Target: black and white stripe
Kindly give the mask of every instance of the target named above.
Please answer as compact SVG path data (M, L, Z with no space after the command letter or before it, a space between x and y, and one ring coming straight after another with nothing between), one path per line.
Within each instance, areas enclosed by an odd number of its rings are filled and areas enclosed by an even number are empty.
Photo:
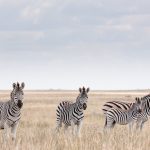
M87 102L88 98L87 93L89 92L89 88L85 89L83 86L83 88L79 88L79 92L80 92L77 98L75 103L72 103L68 101L64 101L59 104L57 110L56 109L57 113L57 122L56 120L57 124L56 130L59 131L59 129L62 125L62 122L65 126L65 129L69 128L68 127L68 126L72 126L74 129L74 125L77 125L77 133L79 136L80 132L81 124L84 117L83 109L84 111L87 107Z
M23 89L25 85L23 82L21 85L21 87L19 83L15 84L14 82L13 84L13 89L10 96L11 96L11 99L9 101L5 102L0 102L0 129L4 129L5 138L9 136L8 129L11 128L12 137L13 141L16 137L16 132L20 118L21 118L21 109L23 105L23 98L24 92L23 94Z
M129 124L133 124L131 123L135 120L133 119L138 116L138 112L139 114L142 110L142 101L138 98L136 98L136 102L129 108L131 109L125 110L127 111L120 109L116 108L112 108L107 111L106 113L106 117L105 124L104 128L113 128L115 125L116 124L124 125Z
M112 108L116 108L124 110L127 110L131 108L134 103L131 103L119 101L109 101L107 102L103 105L103 106L102 110L104 115L106 115L107 111Z
M141 114L138 118L138 128L139 126L141 130L142 129L144 124L148 119L148 116L150 116L150 94L148 95L147 95L141 98L143 105L143 110Z

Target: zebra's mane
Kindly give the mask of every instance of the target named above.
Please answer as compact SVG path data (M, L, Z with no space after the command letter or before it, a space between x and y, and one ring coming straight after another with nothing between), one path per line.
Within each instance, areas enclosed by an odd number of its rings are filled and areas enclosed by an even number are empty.
M17 81L17 84L15 88L14 89L15 92L20 91L22 91L22 89L19 83Z
M79 101L80 97L80 94L79 94L76 99L76 102Z

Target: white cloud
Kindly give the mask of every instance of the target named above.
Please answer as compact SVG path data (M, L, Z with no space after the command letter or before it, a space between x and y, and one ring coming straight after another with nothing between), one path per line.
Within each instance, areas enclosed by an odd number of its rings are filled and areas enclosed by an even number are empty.
M149 19L150 17L150 13L148 14L133 14L127 15L120 17L120 22L124 23L122 24L129 23L134 26L136 27L137 26L141 26L139 25L145 26L149 25L150 21Z
M39 40L43 38L44 38L45 34L44 32L40 31L0 31L0 39L3 40L7 40L5 41L10 40L8 41L13 40L11 41L20 40L26 41L35 40Z
M24 0L0 0L0 6L7 5L11 5L16 6L14 5L18 6L23 3Z
M50 1L51 0L36 0L38 1L34 1L31 3L29 2L23 9L21 13L21 18L28 19L26 20L30 19L34 23L36 24L41 16L43 14L45 14L43 13L47 11L46 10L54 6L55 2L54 0Z
M109 30L110 32L110 30L115 31L113 30L120 31L124 31L122 32L127 31L131 31L132 30L132 26L129 24L117 24L119 25L115 24L117 25L103 25L98 27L98 31L99 29L101 33L103 31L104 32Z
M34 8L34 10L31 6L27 6L22 12L21 16L26 19L32 19L35 24L38 20L37 20L41 12L41 9L39 8Z

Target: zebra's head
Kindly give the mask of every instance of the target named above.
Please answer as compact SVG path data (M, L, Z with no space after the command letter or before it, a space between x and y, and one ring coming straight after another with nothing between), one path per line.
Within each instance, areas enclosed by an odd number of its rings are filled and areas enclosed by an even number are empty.
M135 100L135 105L137 112L141 113L143 110L143 105L142 100L138 97L136 97Z
M25 86L24 81L22 84L21 82L21 86L17 81L17 85L16 83L13 83L13 89L11 93L11 99L14 103L16 105L20 108L23 106L23 102L24 94L23 90Z
M83 88L79 88L79 91L80 93L77 99L77 101L79 101L81 105L84 110L87 108L87 103L88 97L87 93L89 92L89 88L86 89L84 86Z

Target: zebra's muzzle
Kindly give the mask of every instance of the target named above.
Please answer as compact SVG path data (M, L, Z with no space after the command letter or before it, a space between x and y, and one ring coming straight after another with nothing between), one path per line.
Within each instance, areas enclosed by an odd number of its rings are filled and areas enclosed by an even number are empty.
M138 112L141 113L142 111L142 109L139 109Z
M87 104L85 102L83 105L83 109L86 110L87 106Z
M20 108L22 108L23 104L24 103L20 100L18 100L17 106Z

